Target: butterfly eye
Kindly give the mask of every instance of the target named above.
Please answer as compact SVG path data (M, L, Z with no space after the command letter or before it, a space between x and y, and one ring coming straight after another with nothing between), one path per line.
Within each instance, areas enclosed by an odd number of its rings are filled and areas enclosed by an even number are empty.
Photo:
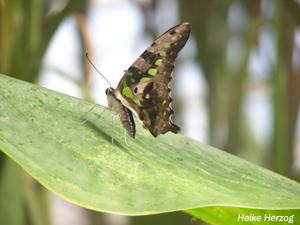
M136 86L133 90L134 93L137 93L138 89Z

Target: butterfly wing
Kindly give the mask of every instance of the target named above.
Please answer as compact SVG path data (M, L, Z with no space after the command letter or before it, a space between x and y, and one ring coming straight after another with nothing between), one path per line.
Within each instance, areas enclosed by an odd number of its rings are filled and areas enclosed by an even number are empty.
M156 137L169 131L176 133L181 129L173 123L170 116L175 113L174 112L171 107L172 100L169 85L172 75L176 58L181 49L185 46L190 34L191 27L189 23L183 23L172 28L167 31L145 50L143 54L132 64L126 72L116 88L115 95L122 103L125 106L132 110L137 116L145 128L149 130L154 137Z

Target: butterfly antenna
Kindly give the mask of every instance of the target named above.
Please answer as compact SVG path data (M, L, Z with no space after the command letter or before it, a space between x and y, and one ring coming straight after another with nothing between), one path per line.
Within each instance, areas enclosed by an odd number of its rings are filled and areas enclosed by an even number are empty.
M88 56L88 53L86 53L86 57L91 64L98 73L109 83L109 84L111 88L111 84L100 72L94 65L91 61Z

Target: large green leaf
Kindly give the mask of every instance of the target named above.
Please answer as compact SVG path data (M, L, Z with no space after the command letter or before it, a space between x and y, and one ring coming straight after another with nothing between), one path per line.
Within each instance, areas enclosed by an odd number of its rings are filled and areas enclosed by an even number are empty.
M83 125L77 125L83 120L79 117L89 110L93 105L85 101L5 76L0 75L0 149L8 155L25 169L31 175L50 190L65 199L81 206L100 211L129 215L138 215L190 209L208 206L229 206L264 209L300 209L300 185L296 182L224 152L181 135L170 133L154 138L137 123L137 134L135 140L131 139L127 140L130 147L125 146L123 133L119 131L118 123L116 123L114 139L115 145L111 145L112 123L113 112L107 111L99 120L95 116ZM98 108L98 113L103 110Z

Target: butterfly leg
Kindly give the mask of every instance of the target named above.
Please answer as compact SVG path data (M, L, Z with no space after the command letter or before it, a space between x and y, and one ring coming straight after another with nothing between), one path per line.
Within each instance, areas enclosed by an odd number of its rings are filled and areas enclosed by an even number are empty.
M125 144L129 147L130 147L127 142L126 139L126 133L124 129L124 134Z
M114 129L114 119L117 114L118 116L118 111L112 118L113 129L112 130L112 145L114 145L113 141Z
M127 144L126 137L126 131L124 129L124 133L125 143L127 146L128 147L130 148L129 144Z
M90 112L96 107L99 106L104 108L104 110L100 115L100 116L104 113L106 109L109 109L106 107L102 106L99 104L95 104L90 110L83 115L82 114L81 118L88 114ZM81 125L88 121L93 115L92 113L92 115L82 122L80 123L78 123L76 124Z
M123 131L121 127L121 123L119 123L119 129L121 133Z

